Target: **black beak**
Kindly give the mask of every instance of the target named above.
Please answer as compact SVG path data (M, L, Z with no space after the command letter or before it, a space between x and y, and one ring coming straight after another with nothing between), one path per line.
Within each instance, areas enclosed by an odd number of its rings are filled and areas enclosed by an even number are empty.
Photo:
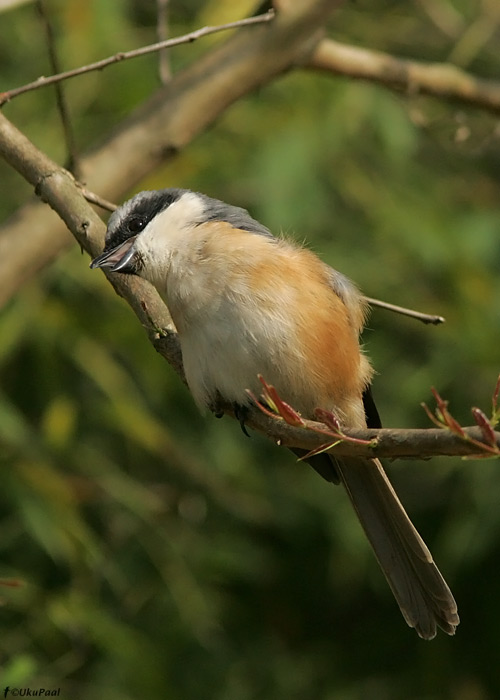
M113 272L117 272L133 274L136 272L136 253L134 249L135 236L129 238L123 243L116 247L97 256L90 264L90 269L100 268L109 270Z

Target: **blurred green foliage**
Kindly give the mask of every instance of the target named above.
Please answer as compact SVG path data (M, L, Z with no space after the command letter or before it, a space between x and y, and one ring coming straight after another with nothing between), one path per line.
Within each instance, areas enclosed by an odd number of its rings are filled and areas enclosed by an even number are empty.
M183 384L151 348L134 317L98 272L91 272L76 246L20 292L0 314L0 455L1 475L0 576L24 581L21 587L1 587L0 687L59 687L64 698L223 700L302 698L310 700L488 699L500 696L498 661L500 523L498 463L451 460L396 464L390 471L404 502L435 554L458 599L462 622L456 636L423 643L404 623L341 489L330 488L302 465L257 435L247 440L232 421L199 416ZM136 189L185 186L245 207L272 229L303 240L331 264L354 278L368 295L446 316L447 325L433 329L379 310L373 313L364 340L376 367L375 392L384 423L395 427L429 425L420 405L436 385L460 421L469 424L471 404L487 408L499 369L500 339L499 135L497 119L479 111L339 78L296 71L234 105L214 127ZM499 17L495 3L470 0L411 3L360 0L341 9L330 24L334 38L424 60L451 60L484 76L499 77ZM64 66L71 67L155 40L155 3L52 1L51 5ZM84 151L153 90L157 83L155 57L146 57L66 83L79 148ZM32 4L1 15L0 39L3 85L13 87L48 72L44 36ZM14 100L4 110L39 146L64 163L65 152L52 92L46 89ZM251 2L171 1L171 34L243 16ZM1 210L6 217L31 191L3 164ZM218 36L172 51L173 69L180 69L224 37Z

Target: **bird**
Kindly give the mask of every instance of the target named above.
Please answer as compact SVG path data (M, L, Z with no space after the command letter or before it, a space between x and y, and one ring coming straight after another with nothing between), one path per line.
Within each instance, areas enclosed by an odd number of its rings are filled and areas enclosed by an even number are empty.
M381 426L371 391L372 367L359 341L366 317L366 302L356 285L305 247L284 236L276 236L242 208L185 188L141 191L112 212L108 222L103 252L92 261L89 267L142 277L155 287L168 308L178 333L187 385L198 407L217 412L221 402L234 405L235 415L242 416L252 407L249 392L259 394L259 375L276 388L280 396L304 417L313 419L318 407L333 412L342 426L355 429ZM342 483L407 624L423 639L432 639L439 629L452 636L459 622L456 602L432 555L408 516L378 459L319 454L309 461L327 482Z

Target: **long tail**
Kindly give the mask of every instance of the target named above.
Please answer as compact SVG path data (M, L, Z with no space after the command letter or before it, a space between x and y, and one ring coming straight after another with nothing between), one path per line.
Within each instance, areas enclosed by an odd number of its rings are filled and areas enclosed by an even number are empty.
M335 459L335 469L346 489L354 508L408 625L414 628L421 638L432 639L436 634L438 626L452 636L459 622L456 603L450 590L434 561L430 552L409 518L378 460L367 460L359 458L343 458L341 462Z

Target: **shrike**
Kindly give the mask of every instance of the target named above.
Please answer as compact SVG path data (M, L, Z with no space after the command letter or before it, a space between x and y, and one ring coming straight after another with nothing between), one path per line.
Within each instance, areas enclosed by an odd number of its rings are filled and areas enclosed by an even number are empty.
M219 401L231 402L240 413L250 401L247 390L259 393L258 374L277 389L282 398L307 418L313 418L317 406L332 411L345 427L360 428L378 427L378 416L370 395L371 365L360 349L359 337L365 319L365 304L356 286L309 251L288 240L276 237L245 210L182 188L140 192L114 212L109 220L104 252L93 261L90 267L137 275L153 284L167 305L179 335L187 383L198 406L216 410ZM343 484L405 619L424 640L434 638L438 626L451 635L459 622L455 600L426 546L404 510L378 459L319 456L312 459L310 464L327 480Z

